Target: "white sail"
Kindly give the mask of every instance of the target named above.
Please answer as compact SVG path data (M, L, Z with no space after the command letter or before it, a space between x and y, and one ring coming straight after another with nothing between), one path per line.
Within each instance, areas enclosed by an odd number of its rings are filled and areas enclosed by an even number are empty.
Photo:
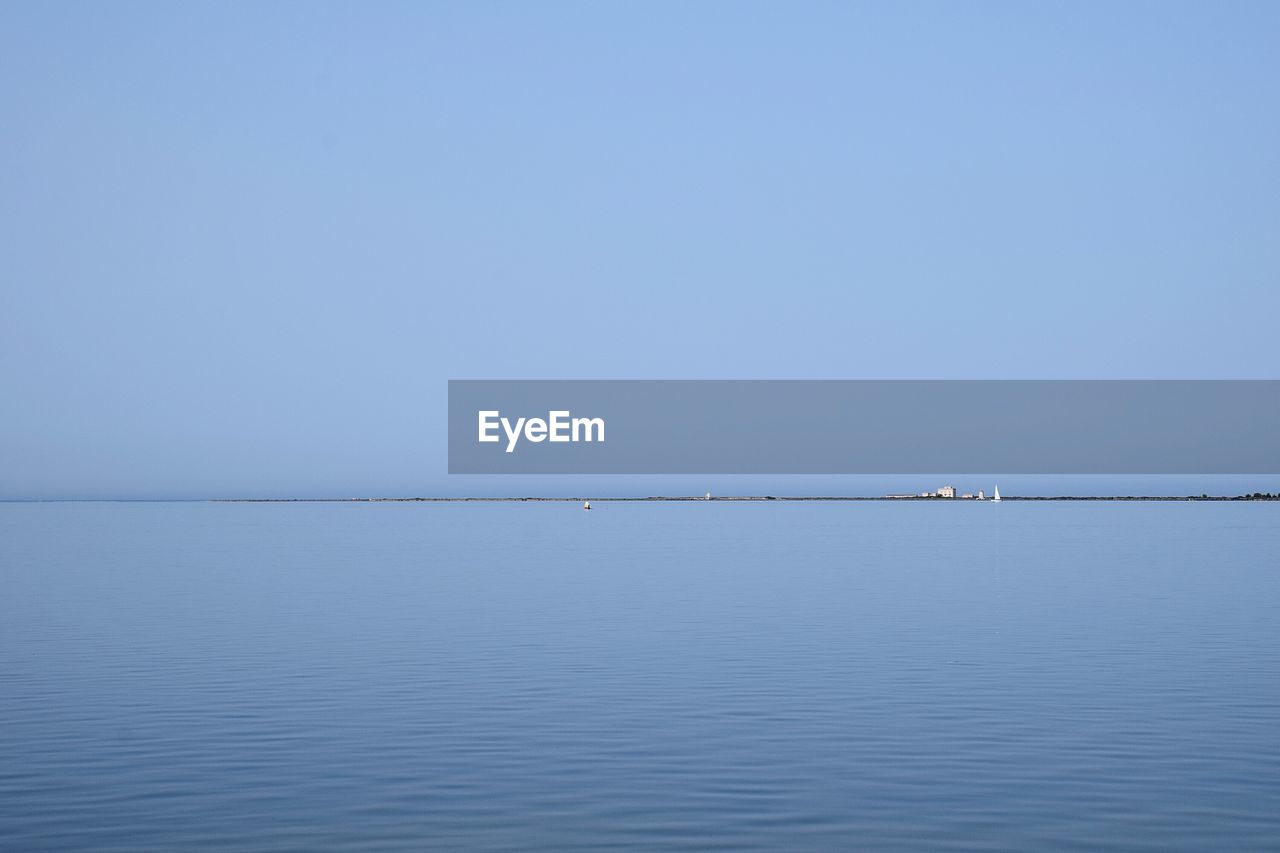
M994 489L993 496L991 500L994 502L999 502L1002 500L1000 494L999 489L997 484Z
M589 510L591 509L591 505L589 501L585 501L583 509L585 510Z

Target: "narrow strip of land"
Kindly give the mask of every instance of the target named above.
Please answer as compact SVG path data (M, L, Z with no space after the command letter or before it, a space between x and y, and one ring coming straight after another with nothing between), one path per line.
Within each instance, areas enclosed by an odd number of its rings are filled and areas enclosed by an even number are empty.
M584 495L573 497L526 496L463 497L357 497L335 498L241 498L213 499L209 502L230 503L251 503L378 502L401 503L526 502L742 502L776 501L783 502L820 502L975 503L989 503L990 499L924 497L906 496L784 496L762 495L698 496L655 496L633 497L621 496L605 497ZM1005 496L1002 501L1033 502L1056 501L1197 501L1212 502L1235 501L1280 501L1280 494L1260 493L1232 496L1189 495L1117 496L1091 496L1073 495L1051 496Z

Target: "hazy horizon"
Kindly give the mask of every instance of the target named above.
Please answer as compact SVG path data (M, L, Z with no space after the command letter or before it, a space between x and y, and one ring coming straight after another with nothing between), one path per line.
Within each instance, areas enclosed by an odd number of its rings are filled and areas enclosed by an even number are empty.
M392 493L296 493L288 491L202 494L88 494L33 497L17 496L0 497L3 502L105 501L302 500L357 500L371 498L406 500L415 498L602 497L699 497L709 491L715 496L870 497L932 491L943 485L955 485L960 492L984 490L989 497L996 484L1006 497L1083 496L1233 496L1280 491L1280 478L1239 476L1053 477L1022 475L995 478L958 475L931 477L896 476L891 478L844 476L805 477L794 476L770 478L743 474L723 477L602 476L557 478L574 482L564 485L548 484L552 477L529 477L539 488L521 488L517 477L452 477L461 484L453 491L416 491ZM503 481L502 490L484 484L490 479ZM592 485L591 480L607 481L608 486Z

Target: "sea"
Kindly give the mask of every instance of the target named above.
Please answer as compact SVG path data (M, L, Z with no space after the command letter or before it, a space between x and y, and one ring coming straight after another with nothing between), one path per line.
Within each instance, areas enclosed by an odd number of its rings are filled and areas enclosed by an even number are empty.
M677 503L456 503L0 503L0 848L6 851L393 850L1132 850L1280 850L1280 502L739 502Z

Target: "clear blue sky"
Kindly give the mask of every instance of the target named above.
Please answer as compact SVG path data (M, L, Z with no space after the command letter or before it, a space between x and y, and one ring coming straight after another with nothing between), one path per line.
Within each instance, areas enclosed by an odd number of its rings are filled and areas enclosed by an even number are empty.
M656 491L700 484L649 479L505 482L445 475L445 383L448 378L1278 378L1280 370L1280 3L1170 3L10 3L0 16L0 498ZM873 491L898 484L840 479L825 490ZM773 491L803 491L814 483L780 482Z

